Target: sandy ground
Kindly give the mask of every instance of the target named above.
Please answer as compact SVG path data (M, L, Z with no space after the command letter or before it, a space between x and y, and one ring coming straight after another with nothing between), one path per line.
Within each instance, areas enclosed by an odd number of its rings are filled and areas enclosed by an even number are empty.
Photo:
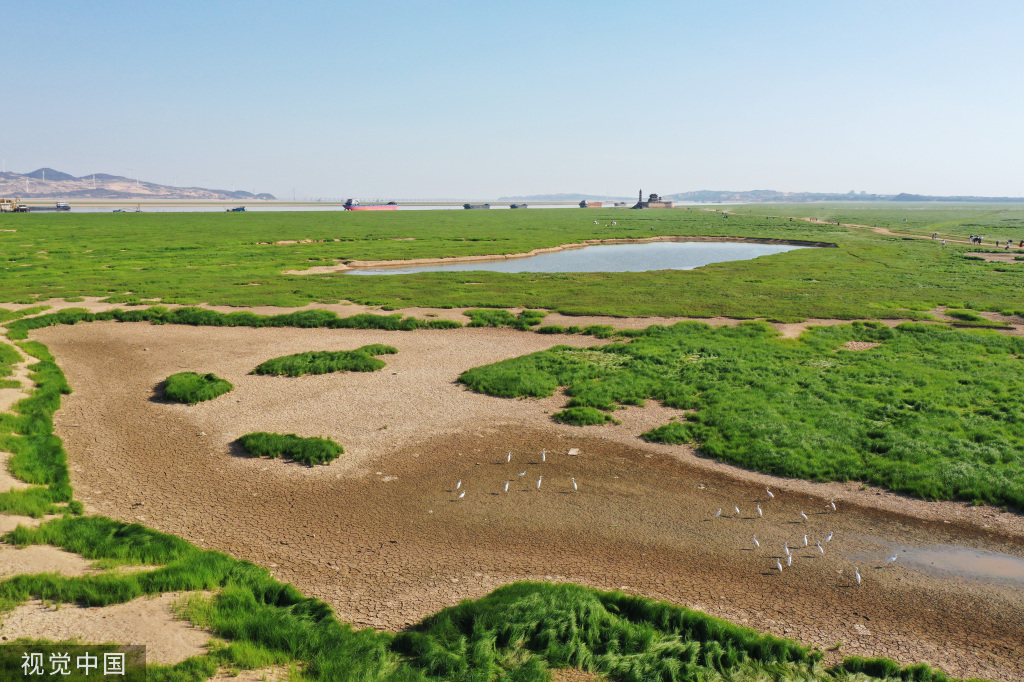
M117 642L121 644L146 645L146 662L172 664L190 657L206 653L205 645L212 639L211 633L176 618L170 606L184 593L166 593L155 597L142 597L126 603L103 607L82 607L66 604L57 609L38 600L33 600L16 608L13 612L4 616L0 631L4 639L19 637L43 638L58 641L77 638L84 642L97 643Z
M1014 576L985 575L985 562L947 573L909 560L913 549L945 544L1024 556L1024 520L1021 516L953 503L926 503L851 484L816 484L766 476L698 458L685 447L644 444L637 435L679 413L657 405L620 411L621 426L576 428L556 425L548 418L566 399L506 400L473 394L453 382L464 369L563 343L592 346L592 338L548 336L493 329L399 332L346 330L236 329L98 323L42 329L32 334L55 354L75 390L56 417L57 429L68 449L75 491L91 511L147 525L267 566L280 578L332 604L341 619L363 626L398 629L461 599L482 596L502 584L521 579L569 581L663 599L824 648L844 644L828 656L886 655L908 664L922 659L960 676L977 675L1005 681L1024 678L1024 589ZM400 349L381 372L290 379L247 375L255 365L271 357L313 349L350 349L369 343L387 343ZM333 437L346 446L346 454L329 466L313 467L241 457L230 441L254 429ZM154 389L167 375L182 370L214 372L236 384L234 392L193 407L163 403ZM785 541L796 549L792 568L774 570ZM886 566L883 560L893 552L908 558ZM822 555L814 545L834 532ZM454 484L461 478L466 497L458 500ZM856 566L864 580L859 588L851 575Z

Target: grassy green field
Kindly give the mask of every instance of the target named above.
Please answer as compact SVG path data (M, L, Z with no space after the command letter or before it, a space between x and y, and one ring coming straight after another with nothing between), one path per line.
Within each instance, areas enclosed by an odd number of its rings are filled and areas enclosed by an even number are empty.
M0 300L26 302L55 297L99 296L126 303L157 299L167 302L299 306L315 301L348 301L392 307L530 307L579 314L769 317L779 319L815 318L912 317L939 304L993 310L1012 308L1024 278L1024 269L1011 264L968 261L960 255L967 246L940 248L935 242L880 236L864 231L754 215L760 213L829 211L825 208L752 206L735 208L751 215L728 215L695 208L661 211L600 210L344 212L215 214L11 214L0 219L0 227L17 232L0 232ZM657 235L743 236L837 243L837 249L807 249L746 261L719 264L692 271L564 274L471 272L353 277L339 274L293 276L280 273L343 260L387 259L516 253L589 239L649 237ZM916 213L898 206L859 213L850 209L835 213L844 220L905 225L923 231L954 221L968 234L967 221L1000 221L1024 217L1024 209L969 207L946 214L933 210ZM264 242L307 239L314 243L275 245ZM903 214L913 216L914 223L901 223Z
M1024 239L1024 208L1009 206L795 206L731 206L732 216L698 209L642 212L588 210L344 213L2 215L0 237L0 302L26 302L97 295L130 305L156 299L166 302L289 305L345 300L391 307L524 307L580 314L766 317L786 321L811 317L924 319L935 305L950 306L960 323L987 325L977 311L1017 311L1023 268L963 258L964 247L764 216L804 215L911 232ZM37 529L18 529L5 538L20 545L47 543L79 553L105 567L142 563L159 569L68 578L54 574L14 576L0 581L0 610L32 599L102 606L171 590L211 590L215 596L190 598L179 606L183 616L231 642L175 666L150 666L151 680L205 680L220 666L238 669L297 664L309 680L548 680L552 668L579 667L618 680L804 680L808 682L944 681L949 678L924 666L903 669L891 661L853 658L829 669L819 652L672 605L569 585L514 584L440 612L400 635L355 630L336 619L327 605L276 581L264 569L145 528L82 514L82 504L73 499L65 452L53 429L53 415L70 386L43 345L27 340L18 345L38 360L31 367L37 389L0 418L0 449L14 453L8 468L32 487L0 494L0 511L30 515L65 514ZM506 397L550 394L559 386L569 387L570 403L561 415L571 423L606 422L616 407L656 399L694 413L646 434L651 440L698 443L709 456L775 473L819 480L857 478L926 497L951 497L1024 508L1021 389L1024 340L996 333L911 323L896 330L861 324L815 330L798 340L784 340L758 322L719 330L692 323L627 334L632 340L590 350L560 348L471 371L463 378L473 389ZM386 259L512 253L594 238L642 238L656 235L717 235L833 242L838 248L804 250L684 272L563 274L433 273L400 276L282 275L281 271L354 259ZM170 324L395 329L459 326L395 315L342 317L319 310L275 317L158 307L96 314L76 310L26 319L0 310L11 339L25 339L35 327L107 319ZM479 310L469 315L470 326L506 326L555 334L565 330L542 324L542 314ZM0 344L0 382L17 357ZM849 340L881 343L868 351L836 350ZM616 334L610 326L570 329L605 339ZM315 243L275 245L259 243L308 239Z

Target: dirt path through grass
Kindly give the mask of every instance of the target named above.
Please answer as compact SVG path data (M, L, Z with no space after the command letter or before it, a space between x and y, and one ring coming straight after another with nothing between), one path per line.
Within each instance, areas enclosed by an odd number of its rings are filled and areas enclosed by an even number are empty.
M622 426L577 428L553 424L547 416L565 400L513 401L472 394L452 382L463 369L563 343L594 345L592 337L548 336L494 329L400 332L331 330L159 327L142 324L95 323L37 330L32 337L48 345L75 390L55 419L68 451L76 495L92 510L128 522L135 521L270 567L278 577L332 604L343 621L381 628L397 629L464 598L481 596L498 586L519 579L562 580L669 600L824 648L843 645L828 656L883 655L908 663L924 659L954 674L1007 680L1024 678L1024 591L1017 583L936 575L885 560L896 546L962 545L1024 556L1024 522L1020 516L953 503L926 503L845 484L817 484L779 479L696 458L687 448L644 444L637 434L679 413L656 405L617 412ZM289 378L248 376L247 372L265 358L314 349L347 349L382 342L399 349L380 373ZM328 436L343 444L347 453L329 466L312 468L238 456L230 441L253 429ZM195 407L154 401L153 387L172 371L212 371L236 384L235 392ZM792 569L774 570L785 541L796 548ZM814 545L832 531L823 556ZM466 498L458 500L454 485L461 479ZM864 579L859 588L851 575L856 566ZM836 497L838 512L826 507Z

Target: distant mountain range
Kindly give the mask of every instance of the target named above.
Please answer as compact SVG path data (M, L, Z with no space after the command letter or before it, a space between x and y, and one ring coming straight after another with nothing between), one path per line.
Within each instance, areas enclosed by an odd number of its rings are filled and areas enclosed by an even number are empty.
M699 190L665 195L661 195L663 199L684 202L794 203L850 201L864 202L891 201L925 202L932 201L989 202L1024 202L1024 197L936 196L904 193L888 195L851 192L845 193L782 192L774 190L727 191ZM506 197L500 197L497 201L533 201L574 202L583 200L598 201L628 201L635 202L636 197L608 196L569 193Z
M78 177L49 168L41 168L30 173L24 174L9 172L0 173L0 196L17 197L24 199L59 198L137 200L155 199L180 200L275 200L274 196L267 193L254 194L246 191L235 191L189 187L176 187L157 184L124 177L100 173Z

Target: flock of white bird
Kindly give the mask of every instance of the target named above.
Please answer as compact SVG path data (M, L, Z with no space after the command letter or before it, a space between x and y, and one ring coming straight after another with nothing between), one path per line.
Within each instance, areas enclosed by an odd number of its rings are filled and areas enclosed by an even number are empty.
M787 568L792 567L793 554L786 540L783 549ZM459 479L455 486L458 501L464 499L467 491L462 486L463 481ZM859 566L854 566L854 576L858 586L862 585L862 577L859 571ZM781 557L774 557L776 563L775 567L781 575L784 569ZM824 555L825 551L821 540L816 540L814 544L820 555ZM775 498L775 494L771 491L770 487L766 487L767 503ZM504 482L503 493L508 494L513 478ZM536 483L536 491L540 491L544 475L538 475ZM759 519L765 515L758 501L755 508ZM808 534L803 534L803 547L810 548L810 542ZM752 540L755 549L760 549L761 544L754 533ZM571 484L574 493L578 492L578 485L574 477L571 477ZM826 544L832 541L834 533L830 531L823 540ZM800 516L804 523L808 522L810 517L801 509ZM837 512L837 507L833 498L828 505L832 512ZM734 505L733 510L737 519L742 517L738 505ZM541 462L546 463L547 457L546 448L541 452ZM512 455L511 450L507 455L505 461L506 465L511 465ZM898 555L893 555L886 560L887 565L897 560ZM715 515L716 519L722 517L723 509L719 508ZM525 477L528 471L518 473L518 477Z
M786 540L783 548L786 568L792 567L793 554ZM862 577L859 571L859 566L854 566L854 578L859 587L862 583ZM775 567L781 575L784 569L782 558L777 556L775 560ZM820 555L824 555L825 551L822 545L822 540L816 540L814 544ZM762 546L755 533L751 539L756 551ZM766 503L774 499L775 495L770 489L770 487L766 487L767 498ZM808 534L803 534L803 547L810 548L810 542ZM764 514L759 502L755 504L758 518L762 518ZM834 533L830 531L823 539L826 544L832 541ZM809 516L801 509L800 514L803 523L809 522ZM833 498L827 506L833 512L838 511ZM891 564L898 559L898 555L893 555L886 560L886 565ZM735 518L742 518L738 505L734 505ZM723 509L719 508L715 515L716 519L722 517Z
M457 491L457 500L465 499L466 491L462 486L462 480L458 479L454 490ZM507 494L513 479L509 479L504 483L503 492ZM574 493L578 492L578 485L574 477L571 477L571 484ZM536 486L536 490L540 492L543 475L538 475ZM512 452L508 452L506 459L506 464L511 466L512 456ZM543 449L541 455L541 462L546 464L546 449ZM528 474L525 470L518 474L518 477L524 477Z

